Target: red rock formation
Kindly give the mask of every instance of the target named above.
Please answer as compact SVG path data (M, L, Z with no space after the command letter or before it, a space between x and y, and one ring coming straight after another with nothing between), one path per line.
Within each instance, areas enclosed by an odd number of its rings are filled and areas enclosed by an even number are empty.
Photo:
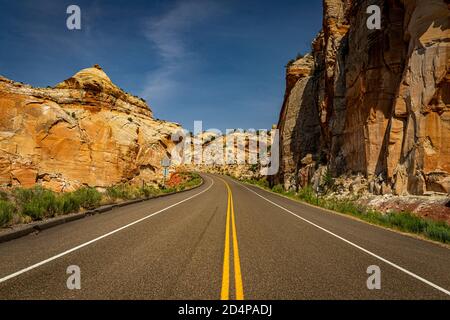
M29 187L38 183L57 191L71 190L84 185L96 187L104 187L122 182L133 181L140 184L143 179L148 182L161 178L160 161L172 144L169 136L180 127L176 124L153 119L151 111L145 101L124 92L112 83L99 66L81 71L69 79L59 84L54 88L35 88L0 77L0 185Z
M450 39L449 4L447 0L389 0L383 1L325 0L323 28L313 43L312 62L309 55L296 61L293 65L309 65L311 72L306 76L293 76L291 66L287 71L287 88L279 123L281 134L281 170L275 181L283 183L287 187L297 187L307 171L311 177L311 164L300 161L307 155L311 153L316 170L320 163L325 163L335 176L362 173L367 179L371 191L376 193L421 194L427 191L450 192L450 76L449 69ZM373 4L378 4L382 10L382 30L369 30L366 25L367 17L366 8ZM317 134L317 122L321 130Z

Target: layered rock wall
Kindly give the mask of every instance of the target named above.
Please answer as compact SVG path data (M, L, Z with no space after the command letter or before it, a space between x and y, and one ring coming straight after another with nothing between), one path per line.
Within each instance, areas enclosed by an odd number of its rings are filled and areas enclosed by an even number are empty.
M450 193L450 22L449 2L445 0L422 1L418 0L324 0L323 28L312 44L312 52L287 67L287 88L278 126L281 134L281 171L275 178L275 183L283 183L286 188L296 188L310 182L313 174L322 164L335 176L363 174L368 182L368 190L374 193L421 194L430 191ZM369 30L365 24L369 16L366 12L368 5L379 5L382 13L382 29ZM299 66L304 66L305 72L297 73Z
M177 124L153 119L150 109L144 101L127 93L115 86L101 68L97 66L92 68L85 69L53 88L35 88L0 77L0 185L4 187L13 186L29 187L38 184L57 191L69 191L83 186L104 187L125 182L156 182L161 176L160 160L169 152L172 145L171 134L180 128Z

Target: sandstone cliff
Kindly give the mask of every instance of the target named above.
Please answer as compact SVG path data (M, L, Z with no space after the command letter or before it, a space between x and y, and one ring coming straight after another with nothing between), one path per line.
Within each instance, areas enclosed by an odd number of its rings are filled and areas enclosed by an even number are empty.
M367 191L377 194L423 194L430 191L450 193L450 185L450 7L449 0L370 0L324 0L324 17L322 30L313 42L311 53L287 66L286 92L278 126L280 130L280 172L274 179L276 183L281 183L287 188L296 188L311 182L317 172L327 170L336 177L362 175ZM366 25L367 17L366 8L374 3L382 10L382 30L369 30Z
M269 148L271 136L271 132L267 130L261 138L255 131L234 130L224 135L220 133L212 131L205 131L191 138L190 141L185 142L183 153L188 162L181 166L182 169L188 171L199 171L211 173L224 174L243 179L258 179L264 176L260 173L262 164L266 164L269 162L270 152ZM198 144L196 148L195 144Z
M160 162L172 146L170 135L180 127L176 124L157 120L152 117L152 113L145 101L126 93L112 83L110 79L99 66L83 70L52 88L35 88L0 77L0 185L30 187L37 183L56 191L69 191L84 185L95 187L104 187L122 182L133 182L138 183L155 181L161 177Z

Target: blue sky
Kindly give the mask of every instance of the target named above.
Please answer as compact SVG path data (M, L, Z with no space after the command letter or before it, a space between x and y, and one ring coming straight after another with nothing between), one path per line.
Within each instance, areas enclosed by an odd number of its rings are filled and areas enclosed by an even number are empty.
M145 98L158 118L180 123L191 130L194 120L203 120L204 129L215 128L222 130L228 128L268 128L277 121L284 93L286 63L299 52L304 53L310 51L310 43L320 29L322 21L322 5L320 0L286 0L276 1L236 0L124 1L78 1L0 0L0 74L12 79L38 86L54 85L82 69L99 63L117 86L131 93ZM80 5L82 17L82 30L71 31L66 28L66 8L72 4Z

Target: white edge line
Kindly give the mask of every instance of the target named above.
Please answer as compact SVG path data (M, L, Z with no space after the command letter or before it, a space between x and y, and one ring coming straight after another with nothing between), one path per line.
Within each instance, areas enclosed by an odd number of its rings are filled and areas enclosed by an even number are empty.
M47 259L20 270L16 272L6 276L0 279L0 283L4 282L20 275L41 266L59 258L80 249L100 240L116 233L131 226L141 222L158 214L176 206L182 203L192 199L202 194L210 189L214 185L214 181L212 178L208 177L212 182L208 188L196 194L176 203L169 206L144 217L137 220L114 230L96 238L61 253L53 256Z
M358 245L330 231L302 217L298 215L276 203L268 199L244 185L240 185L272 204L302 220L327 233L337 238L358 249L376 258L397 269L426 284L444 293L445 294L450 296L450 291L447 290L426 279L425 279L414 273L386 259Z

